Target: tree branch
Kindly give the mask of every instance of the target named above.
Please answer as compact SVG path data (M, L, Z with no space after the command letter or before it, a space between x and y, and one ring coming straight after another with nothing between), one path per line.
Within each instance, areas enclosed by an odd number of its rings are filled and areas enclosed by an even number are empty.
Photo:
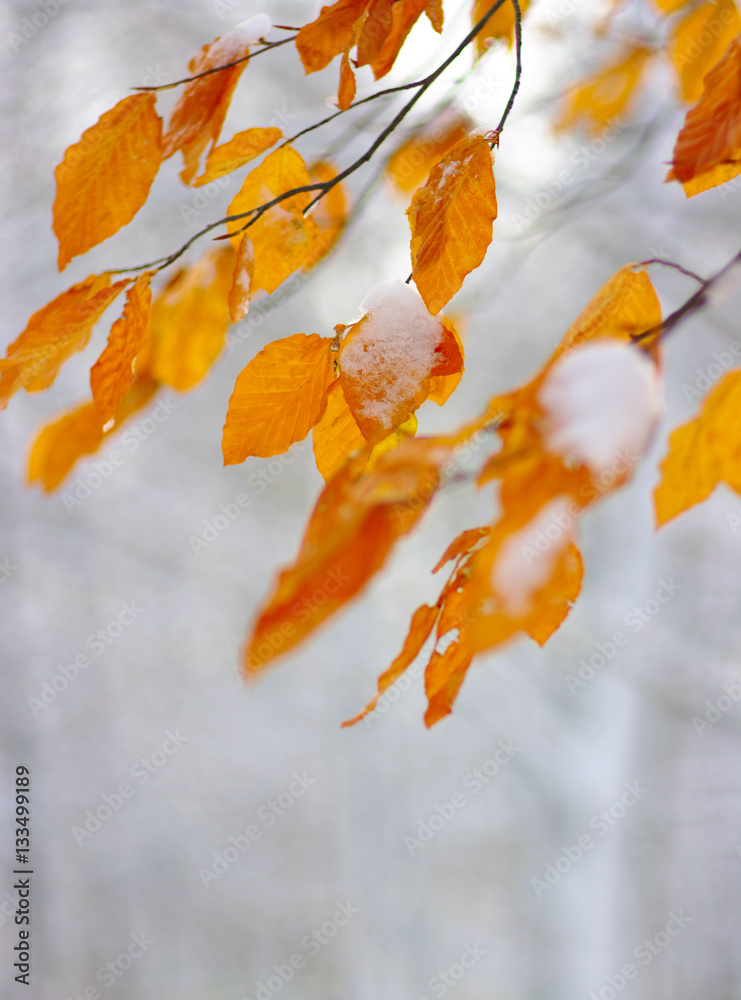
M155 92L170 89L234 67L246 62L260 54L293 41L296 36L294 35L277 42L264 43L264 39L259 39L265 46L246 56L224 65L210 69L186 78L164 85L132 87L131 90L142 92Z

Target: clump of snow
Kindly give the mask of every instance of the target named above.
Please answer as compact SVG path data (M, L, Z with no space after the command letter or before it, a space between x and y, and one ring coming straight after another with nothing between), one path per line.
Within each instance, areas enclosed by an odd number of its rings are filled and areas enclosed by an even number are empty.
M268 34L273 26L270 17L265 13L259 13L236 24L229 32L229 36L238 36L243 44L247 45L256 44Z
M603 342L584 345L569 352L554 365L539 391L538 401L545 413L544 436L546 448L570 461L586 464L595 475L607 472L618 460L631 466L643 453L662 411L660 387L654 364L636 349L624 344Z
M272 24L268 15L261 13L239 23L214 42L209 49L209 61L214 66L228 63L241 58L248 54L249 46L257 43L271 30Z
M371 289L359 307L365 317L343 346L340 363L343 374L353 381L363 383L364 397L359 406L361 416L378 422L389 431L394 427L394 418L400 407L411 402L423 379L429 375L435 360L435 351L443 337L443 326L441 320L431 315L416 288L399 280L380 282Z
M508 537L502 544L492 567L491 582L502 604L502 610L509 615L523 617L528 614L534 594L547 584L553 573L558 558L573 539L575 519L570 498L565 495L559 495L543 507L534 518L521 529Z

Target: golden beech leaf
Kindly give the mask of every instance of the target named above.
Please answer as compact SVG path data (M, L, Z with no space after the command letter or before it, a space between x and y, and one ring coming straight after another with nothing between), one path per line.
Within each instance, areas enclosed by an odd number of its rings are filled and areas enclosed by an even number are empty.
M474 124L468 116L454 109L444 112L409 138L393 153L388 162L387 171L388 177L399 191L406 193L414 192L427 179L430 169L457 143L466 138Z
M368 0L365 15L360 23L357 41L357 66L371 65L379 56L392 29L393 23L392 13L395 0Z
M361 305L364 316L348 330L341 345L338 360L342 390L358 426L368 441L376 444L407 420L428 396L431 377L449 375L463 370L463 359L459 341L450 323L429 314L418 292L411 286L399 281L380 283L373 288Z
M378 692L358 715L342 723L342 728L354 725L374 710L380 698L388 688L392 686L396 681L414 661L419 654L431 633L439 614L439 606L431 607L422 604L414 613L411 620L409 632L401 652L390 666L380 677L378 681Z
M227 142L212 149L207 158L204 173L193 180L193 186L203 186L243 166L259 156L283 137L281 130L275 127L261 128L254 127L240 132Z
M396 542L415 527L439 487L441 468L449 461L452 449L447 441L431 438L422 440L409 439L382 456L372 472L364 471L369 453L368 447L351 457L325 487L311 517L296 562L280 574L274 593L261 612L244 654L245 671L256 673L270 660L289 651L356 595L382 567Z
M312 214L312 218L317 227L314 238L302 266L307 270L313 267L333 250L343 231L347 220L347 208L345 192L342 183L338 181L318 203ZM336 176L337 172L330 164L321 161L310 165L309 174L312 183L329 181Z
M598 135L612 124L613 120L625 112L639 84L652 53L649 49L639 46L622 53L617 61L609 64L591 78L578 85L571 93L556 124L556 129L565 130L582 123L590 134Z
M338 94L338 107L343 111L347 110L353 102L356 94L356 81L354 72L349 57L349 50L346 50L342 57L340 71L340 78Z
M674 13L682 7L687 6L692 0L654 0L657 6L663 13L668 15Z
M155 95L137 94L125 98L104 114L95 125L85 131L79 141L67 148L63 161L54 169L57 187L53 210L53 228L59 243L58 267L61 272L73 257L83 254L112 235L131 221L145 202L162 160L162 121L155 111Z
M363 15L369 0L339 0L334 5L322 7L318 18L300 29L296 38L296 47L307 74L325 68L335 56L343 52L351 46L356 23Z
M725 376L706 398L698 415L670 435L668 452L661 466L661 479L654 492L657 525L661 526L684 511L707 498L722 481L741 494L741 435L738 429L738 415L741 404L741 371L732 371Z
M134 380L134 360L144 346L148 331L151 296L150 282L153 272L144 272L128 291L122 317L115 321L110 331L106 347L90 371L90 383L94 403L104 424L114 416Z
M723 58L705 77L704 90L698 103L688 112L674 149L672 166L665 180L680 180L688 197L724 183L741 173L741 36L731 42Z
M442 0L427 0L425 7L425 12L432 27L438 34L442 32L444 19L443 6Z
M207 75L186 84L172 112L168 128L163 140L165 159L181 150L185 164L180 176L186 184L190 184L198 171L202 153L210 141L214 147L218 140L236 84L247 65L245 61L228 69ZM190 72L193 76L247 57L253 39L242 32L238 26L205 46L189 63Z
M150 314L150 328L153 341L151 367L152 373L157 380L180 391L186 391L194 386L203 378L222 349L229 323L228 298L233 278L234 256L230 246L210 250L197 262L178 274L153 301Z
M428 728L452 712L452 708L475 652L464 638L450 643L443 652L434 651L425 672L425 690L428 700L428 706L424 718L425 724Z
M98 277L92 276L64 292L31 316L25 329L8 348L5 359L0 360L0 408L4 408L12 395L21 387L30 392L44 390L53 383L61 366L71 355L80 351L87 345L96 322L116 297L131 282L127 278L110 286L108 275Z
M689 102L696 102L702 95L704 78L720 60L730 43L741 31L741 16L734 0L712 0L691 9L676 26L671 43L671 58L679 75L682 97Z
M37 483L48 493L53 491L66 477L81 457L97 452L103 440L120 427L132 414L145 406L157 390L159 384L146 376L137 380L124 398L115 416L115 423L104 432L103 421L97 408L92 401L81 404L67 411L44 426L38 434L31 448L28 463L27 480L29 484Z
M231 323L236 324L248 314L254 274L254 247L248 233L245 233L238 247L229 298L229 316Z
M433 26L439 33L442 28L442 7L439 3L439 22L437 18L437 11L432 9L433 5L426 0L399 0L391 6L392 21L391 27L384 39L382 45L370 64L376 80L380 79L390 71L407 37L423 12L426 12Z
M487 538L492 529L488 526L464 530L449 545L431 572L437 573L446 563L463 555L468 555L478 546L482 539Z
M408 212L411 231L411 250L414 280L430 312L436 315L460 288L466 275L481 264L492 237L492 223L498 213L490 148L485 138L478 134L471 134L452 148L431 170L426 184L416 192Z
M503 39L507 41L508 45L512 45L515 22L514 6L507 0L493 15L478 34L475 41L477 54L480 55L487 50L496 39ZM475 0L472 15L472 21L474 25L483 17L492 5L492 0ZM523 18L529 6L529 0L520 0L520 8Z
M324 413L313 428L313 450L318 470L326 482L343 466L350 455L366 446L366 441L355 420L344 396L339 380L335 380L330 386L326 393Z
M303 440L321 417L327 389L336 377L330 348L333 340L316 335L297 334L270 344L256 355L238 376L229 404L223 431L222 449L225 465L240 463L250 456L269 457L284 453L293 443Z
M313 258L317 229L317 225L313 218L304 218L303 212L311 200L311 193L306 192L290 197L266 211L246 230L254 249L254 267L251 285L253 292L260 287L270 295L283 281ZM268 155L261 165L247 175L241 188L229 206L228 216L240 215L270 201L285 192L312 183L302 157L289 145ZM236 250L241 238L239 231L249 219L229 223L228 227Z

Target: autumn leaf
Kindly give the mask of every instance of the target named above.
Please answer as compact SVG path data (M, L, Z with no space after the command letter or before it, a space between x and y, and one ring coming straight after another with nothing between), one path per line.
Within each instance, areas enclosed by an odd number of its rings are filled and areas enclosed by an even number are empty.
M128 291L122 317L115 321L110 331L106 347L90 372L90 383L94 403L104 424L112 418L132 384L134 376L134 360L144 345L147 336L151 298L150 282L153 272L144 272Z
M72 258L85 253L130 222L145 202L162 160L162 121L155 111L155 97L151 94L137 94L125 98L104 114L95 125L85 131L80 140L67 149L63 160L55 169L57 188L53 211L53 227L59 243L58 267L61 272Z
M296 47L307 74L325 68L335 56L345 51L352 44L353 30L358 20L364 13L368 0L339 0L335 4L322 7L319 16L312 22L302 27L296 36Z
M654 493L657 526L661 526L684 511L706 499L722 481L741 495L741 437L738 430L738 416L741 403L741 371L732 371L724 377L706 398L698 415L671 434L667 454L661 465L661 477Z
M390 157L387 168L387 175L397 189L405 193L414 191L427 179L430 169L457 143L466 138L473 127L471 119L466 115L454 109L444 112L404 142Z
M505 0L504 4L495 12L478 34L475 41L477 55L483 54L495 40L502 39L507 41L508 45L512 45L515 22L515 15L514 6L509 0ZM492 0L475 0L472 12L472 22L474 26L484 16L492 5ZM529 0L520 0L519 4L521 13L524 17L529 5Z
M392 28L393 22L392 12L395 0L369 0L366 7L365 15L360 23L357 41L357 66L371 65L379 55Z
M722 184L741 173L741 36L731 42L722 60L705 76L704 89L699 101L687 114L684 125L679 134L674 150L672 167L665 180L680 180L688 197Z
M246 60L228 69L203 76L184 85L181 95L172 112L168 128L163 140L165 158L169 158L179 150L183 153L184 167L180 175L185 184L190 184L198 171L201 155L210 141L214 147L218 140L236 84L247 65L250 45L258 40L248 23L243 27L238 26L206 46L189 63L190 74L195 76L242 59ZM261 20L258 30L260 34L271 25L263 14L264 25ZM257 23L260 16L249 20Z
M348 109L354 100L356 92L356 82L355 75L350 61L348 49L342 56L340 72L340 80L338 94L338 107L343 111Z
M238 133L229 141L216 147L209 153L205 166L205 172L193 180L193 186L203 186L247 164L271 147L283 137L281 130L274 127L267 128L251 128Z
M704 78L720 60L730 43L741 31L741 18L734 0L713 0L692 8L677 25L672 37L670 54L679 76L682 96L686 102L696 102L702 95Z
M392 24L378 53L371 62L371 68L377 81L389 72L409 34L423 12L426 13L434 29L439 33L442 29L443 15L441 2L430 2L430 0L398 0L391 6Z
M430 377L447 375L463 370L463 360L458 341L451 326L429 313L419 294L412 286L398 281L381 283L373 288L361 305L363 317L346 332L339 354L340 384L353 416L367 440L375 445L406 420L428 396L430 388Z
M303 214L311 199L311 193L305 192L288 198L263 213L245 232L245 237L249 237L254 249L254 261L251 285L252 293L259 287L270 294L293 273L314 258L317 226L312 218L304 218ZM245 214L289 190L309 185L311 181L302 157L290 145L269 154L260 166L248 174L240 190L230 204L227 215L231 216ZM248 219L229 223L228 227L236 250L242 238L238 233Z
M652 54L651 50L642 46L637 46L622 53L619 58L579 85L571 92L555 127L560 130L570 129L581 122L590 134L598 135L613 124L615 119L625 113L642 78L645 69Z
M450 561L471 553L475 547L479 546L482 540L490 535L491 530L489 526L464 530L451 542L431 572L436 573Z
M327 389L335 377L330 350L332 339L316 335L297 334L269 344L240 372L230 400L223 433L222 447L225 464L236 464L251 456L269 457L284 453L295 442L303 440L321 416Z
M30 392L47 389L54 381L62 365L71 355L80 351L87 345L96 322L117 296L130 282L126 278L110 286L108 275L100 277L92 276L64 292L31 316L25 329L8 348L5 359L0 360L0 407L4 408L12 395L21 387Z
M425 690L428 700L428 706L424 716L425 725L429 728L452 712L452 707L474 656L473 652L466 639L452 641L443 652L434 651L425 671Z
M150 318L150 329L153 342L151 368L154 378L182 392L190 389L203 378L222 349L229 324L228 298L233 276L234 256L231 247L210 250L203 258L185 270L178 273L152 303Z
M339 380L335 380L327 389L323 414L315 425L312 433L314 454L317 468L326 482L341 468L352 453L365 447L366 441L347 403Z
M452 148L432 169L426 184L416 192L407 214L410 222L413 278L430 312L436 315L460 288L466 275L481 264L492 237L492 223L498 213L490 148L483 135L473 133Z

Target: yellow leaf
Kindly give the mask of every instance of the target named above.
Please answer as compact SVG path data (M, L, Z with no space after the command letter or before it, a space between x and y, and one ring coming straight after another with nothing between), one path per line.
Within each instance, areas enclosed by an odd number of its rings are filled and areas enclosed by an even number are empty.
M103 423L107 423L114 415L133 382L134 376L134 360L144 345L147 336L151 298L150 282L153 272L144 272L128 291L122 317L115 321L110 331L106 347L90 371L90 382L93 399Z
M436 315L460 288L466 275L482 262L492 238L492 223L498 213L490 148L484 136L472 134L452 148L431 170L427 183L416 192L408 212L411 230L411 250L414 280L430 312Z
M222 349L229 323L228 302L235 256L229 246L211 250L195 264L176 275L174 279L155 299L151 307L150 326L153 342L152 372L157 380L180 391L189 390L203 378Z
M193 180L193 186L203 186L243 166L259 156L282 138L282 131L276 127L262 128L255 127L239 132L229 141L212 149L208 156L203 174Z
M706 499L720 482L724 482L741 494L741 434L738 429L738 416L741 405L741 372L734 371L727 374L708 396L697 416L671 434L668 452L661 466L661 479L654 492L657 525L661 526L694 505Z
M671 43L671 57L679 75L682 97L689 102L696 102L702 94L704 77L719 61L730 43L741 31L741 18L734 0L713 0L691 9L676 26Z
M312 259L317 230L316 224L312 218L304 218L303 213L311 199L311 193L302 193L290 197L266 211L246 231L254 247L254 269L252 281L252 291L262 287L269 295L288 277ZM228 216L239 215L268 202L287 191L312 183L302 157L292 147L287 146L272 153L246 177L242 187L229 206ZM228 224L235 250L241 237L237 235L249 218Z
M68 147L63 160L55 169L57 188L53 211L53 227L59 243L58 267L61 272L73 257L83 254L130 222L145 202L162 160L162 122L155 110L155 95L138 94L123 99L84 132L79 142Z
M128 278L111 286L107 275L100 278L93 276L70 288L31 316L25 329L7 349L6 359L0 360L0 408L4 408L11 396L22 386L28 392L45 390L53 383L62 364L73 354L80 351L87 345L96 322L120 292L130 283Z
M364 447L366 442L345 399L339 380L335 380L327 390L324 413L313 428L313 450L318 470L326 482L343 466L350 455Z
M572 91L556 124L556 129L565 130L582 122L590 134L598 135L613 123L614 119L624 114L637 88L652 52L648 49L640 46L629 50L589 79L580 84Z
M329 348L333 340L316 335L297 334L270 344L258 353L239 375L229 405L224 428L222 446L225 464L236 464L251 456L269 457L284 453L295 442L303 440L321 416L327 389L335 377Z
M507 41L508 45L512 45L515 22L514 5L508 0L496 11L476 37L475 43L478 56L486 51L495 39L503 39ZM492 0L475 0L472 15L472 21L474 25L484 16L492 5ZM529 6L529 0L520 0L519 5L523 18Z

